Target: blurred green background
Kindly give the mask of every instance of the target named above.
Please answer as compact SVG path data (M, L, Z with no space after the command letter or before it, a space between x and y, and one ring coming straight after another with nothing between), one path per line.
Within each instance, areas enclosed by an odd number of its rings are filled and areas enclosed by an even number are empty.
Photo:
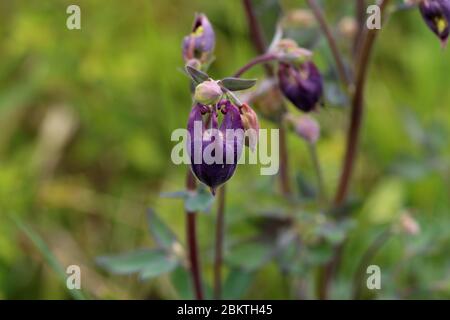
M152 246L146 220L146 210L151 206L184 242L183 201L160 198L159 193L183 190L186 167L172 165L170 133L176 128L185 127L191 103L188 78L182 73L181 40L190 31L195 12L205 12L213 25L217 34L216 59L209 73L218 78L231 75L255 54L249 38L241 1L173 0L89 1L3 0L0 6L0 299L71 298L65 286L33 241L17 226L23 224L41 236L62 267L74 264L82 266L82 289L90 298L156 298L169 299L179 297L170 278L165 276L143 282L135 276L118 276L107 273L95 264L96 257ZM450 50L442 50L435 36L426 28L417 10L396 12L383 29L376 48L367 89L367 103L358 162L352 186L352 197L362 201L355 213L356 227L350 232L341 270L332 297L349 299L349 286L359 258L376 235L408 209L422 228L416 236L399 235L392 238L374 259L382 269L382 289L374 293L377 298L450 298L450 156L448 139L450 128ZM226 215L228 226L226 235L228 244L254 231L247 221L266 205L269 211L274 205L263 193L274 185L275 178L260 176L258 166L242 165L229 184ZM333 193L339 176L348 108L327 106L316 117L323 127L319 147L328 193ZM268 262L254 273L243 293L244 298L288 298L285 280L273 262ZM289 149L292 184L299 173L314 184L315 178L306 146L296 135L289 134ZM199 217L199 233L206 280L210 281L214 220L214 211ZM336 24L353 9L343 1L324 0L331 23ZM81 7L81 30L68 30L66 8L73 3ZM319 38L315 60L324 71L332 61L324 39ZM305 7L304 1L282 1L284 11ZM310 281L310 291L315 274L305 271L300 277ZM248 75L263 78L262 68L256 68ZM271 123L262 120L262 127L274 127ZM349 46L344 44L342 48L349 57Z

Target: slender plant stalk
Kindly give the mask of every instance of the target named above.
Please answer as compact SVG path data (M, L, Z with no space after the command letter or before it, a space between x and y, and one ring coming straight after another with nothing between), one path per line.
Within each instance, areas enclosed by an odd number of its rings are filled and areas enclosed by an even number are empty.
M317 147L315 143L308 143L308 146L311 157L316 174L317 178L318 187L319 193L319 198L322 205L325 206L327 205L328 201L327 193L326 192L324 183L323 174L318 155L317 151Z
M216 226L215 252L214 263L214 299L218 300L221 299L222 291L222 283L221 279L222 274L223 248L224 237L225 221L225 215L224 213L225 209L226 189L226 185L222 185L218 191L218 204Z
M361 43L361 40L364 28L365 21L366 1L364 0L355 0L355 19L357 23L358 28L354 38L353 49L353 55L355 59L358 55L358 49Z
M241 77L242 75L253 67L259 64L265 63L276 60L277 56L274 54L266 53L268 54L263 54L253 59L245 65L235 73L235 77Z
M189 255L190 269L191 276L196 300L203 300L204 297L202 284L201 273L198 249L197 237L196 224L197 212L192 212L186 211L186 230L188 250ZM195 178L190 170L188 170L186 181L186 187L189 193L190 192L196 191L196 182Z
M328 24L320 7L315 0L307 0L308 4L309 5L325 36L333 56L336 63L337 70L339 77L345 88L347 92L351 84L351 81L346 70L343 60L339 50L335 39Z
M346 149L343 162L341 174L333 203L335 207L341 206L347 197L350 181L353 171L358 144L363 114L365 89L368 67L374 43L379 30L375 29L364 29L361 47L359 51L356 66L355 91L352 97L350 123L346 140ZM335 248L335 253L331 261L320 270L318 288L318 297L321 299L327 299L331 281L340 263L343 248L345 241ZM379 0L380 11L382 16L390 0Z
M363 39L362 47L357 60L356 83L355 93L352 100L352 106L350 124L347 134L346 150L343 164L343 168L334 202L336 206L341 205L347 196L349 184L353 170L358 143L363 113L365 88L369 63L374 43L379 30L375 29L365 29ZM382 14L385 10L389 1L389 0L380 0L380 8Z
M362 257L358 265L354 275L353 284L353 299L357 300L361 298L362 288L361 284L363 281L365 271L367 267L381 248L390 238L392 234L391 229L388 229L378 235L369 247Z
M279 178L280 176L281 191L285 197L290 198L292 192L290 183L288 161L288 156L286 138L286 129L282 120L284 115L282 115L279 120L280 129L279 127L280 136L279 134L280 159ZM243 0L243 4L249 26L252 41L259 54L264 55L266 52L266 44L257 18L254 11L253 5L251 0ZM267 76L273 77L275 73L271 65L266 63L264 65ZM283 110L287 110L284 104L282 106Z

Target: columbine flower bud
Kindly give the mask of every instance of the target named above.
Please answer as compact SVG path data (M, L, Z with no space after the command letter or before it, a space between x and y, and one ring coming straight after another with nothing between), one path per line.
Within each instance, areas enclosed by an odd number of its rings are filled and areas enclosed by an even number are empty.
M356 20L352 17L345 17L339 22L338 27L340 34L347 38L348 39L352 39L356 34L358 30L358 24Z
M407 212L405 212L400 216L399 227L400 225L400 230L405 233L411 235L416 235L420 233L420 226L414 218Z
M245 130L247 134L245 138L245 145L249 147L253 151L254 151L258 142L259 132L259 127L260 129L258 118L256 113L248 104L244 103L240 108L241 118L242 123Z
M186 62L192 59L198 59L201 63L205 63L209 61L212 55L214 49L215 43L215 34L213 29L207 17L203 14L197 14L195 18L193 28L191 34L185 37L183 41L183 57Z
M298 46L294 40L290 39L281 39L276 46L275 51L279 57L281 61L289 62L302 63L312 57L312 52L309 50Z
M191 161L191 168L196 177L202 182L210 187L212 193L215 194L215 190L231 178L235 172L243 147L244 132L239 109L231 103L228 103L220 109L223 115L222 122L219 129L218 120L218 114L215 108L209 108L200 104L195 105L191 111L188 123L188 129L190 136L188 140L188 151Z
M307 142L311 144L315 144L318 140L320 136L320 126L317 121L313 118L305 115L298 118L294 121L294 126L295 132Z
M223 93L222 90L215 80L209 80L201 83L196 86L195 92L194 99L201 104L205 105L209 105L216 104L220 99Z
M308 112L312 111L316 106L322 96L323 88L323 82L322 77L317 68L313 62L308 61L308 62L303 63L298 67L291 64L284 63L280 63L278 74L279 85L281 90L287 99L288 99L298 108L303 111Z
M450 0L422 0L419 4L419 8L422 15L429 28L438 36L441 41L442 46L445 46L448 40L449 34L450 10Z

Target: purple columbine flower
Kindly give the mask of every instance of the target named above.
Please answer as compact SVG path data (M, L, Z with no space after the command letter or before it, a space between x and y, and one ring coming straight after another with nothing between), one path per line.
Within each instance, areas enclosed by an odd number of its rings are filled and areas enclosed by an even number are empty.
M448 40L449 34L450 10L450 0L422 0L419 4L419 8L422 15L429 28L438 36L441 41L442 46L445 46Z
M188 62L194 59L204 63L208 62L212 55L215 45L215 34L211 24L208 19L204 14L197 14L195 18L191 34L187 36L183 39L183 43L182 47L184 62Z
M318 103L322 95L323 89L323 82L321 74L313 62L309 61L300 64L298 67L287 63L280 63L278 74L279 85L281 90L287 99L291 101L296 107L303 111L308 112L312 111Z
M188 140L188 150L191 161L191 168L196 177L205 184L210 187L212 193L215 194L215 190L231 178L236 170L237 164L241 154L244 142L244 128L240 116L239 109L228 101L224 103L220 103L216 106L207 106L199 104L194 105L191 111L188 122L188 130L190 137ZM219 128L218 112L223 113L223 119Z

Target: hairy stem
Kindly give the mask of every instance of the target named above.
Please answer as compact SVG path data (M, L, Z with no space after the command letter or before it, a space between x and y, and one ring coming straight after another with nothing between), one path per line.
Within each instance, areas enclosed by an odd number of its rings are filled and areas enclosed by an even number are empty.
M372 243L362 257L358 265L354 275L353 284L353 299L361 299L362 287L361 282L362 284L365 272L367 267L373 259L378 252L391 236L392 234L391 229L387 229L376 237Z
M320 7L315 0L307 0L308 3L326 38L334 59L336 63L337 70L339 77L345 88L347 91L349 88L351 83L342 58L335 39Z
M281 189L284 196L289 197L292 193L289 179L288 156L286 138L286 130L282 121L283 117L282 115L279 120L280 128L280 139L279 143L280 151L280 164L279 173ZM266 52L266 47L264 38L257 18L251 0L243 0L244 7L249 27L252 41L259 54L264 55ZM275 73L271 65L266 63L264 65L267 76L273 77ZM286 111L286 106L283 104L282 108Z
M195 298L198 300L203 300L204 297L203 292L201 274L199 258L198 248L196 227L196 223L197 213L186 211L186 230L188 250L190 266L190 271L194 290ZM189 193L196 190L196 182L195 178L190 170L189 170L187 174L186 183L186 187Z
M214 263L214 299L221 299L222 282L221 279L222 272L223 250L224 235L225 223L225 214L224 216L225 207L226 185L223 185L219 190L217 195L218 199L218 204L216 226L215 252Z

